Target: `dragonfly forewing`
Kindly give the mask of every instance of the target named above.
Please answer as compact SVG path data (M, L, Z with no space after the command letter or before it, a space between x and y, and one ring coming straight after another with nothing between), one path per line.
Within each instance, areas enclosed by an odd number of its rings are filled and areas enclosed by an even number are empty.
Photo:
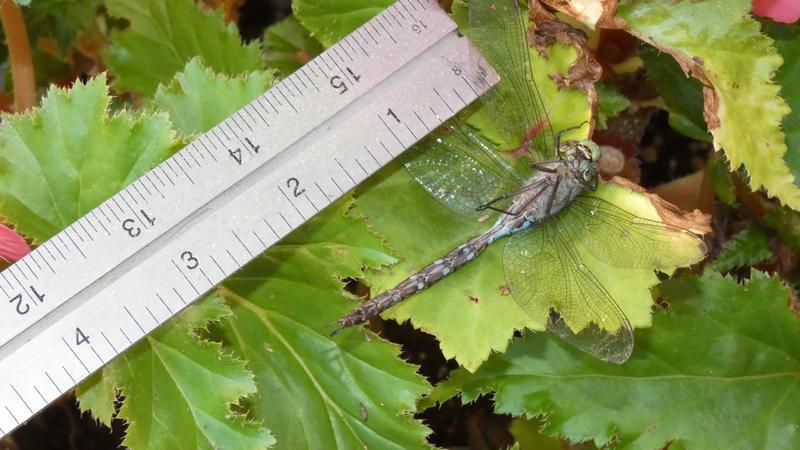
M556 150L555 137L542 98L534 82L533 69L526 37L528 22L517 0L471 0L469 6L469 26L468 35L501 77L501 82L481 98L482 103L493 119L493 125L501 132L503 140L514 148L524 145L524 149L530 152L536 161L546 161L556 158Z

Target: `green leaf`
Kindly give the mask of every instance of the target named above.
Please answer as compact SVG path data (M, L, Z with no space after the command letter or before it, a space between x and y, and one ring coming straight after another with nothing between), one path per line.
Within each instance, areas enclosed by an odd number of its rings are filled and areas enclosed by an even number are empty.
M23 10L26 24L31 42L35 43L40 37L50 37L54 39L62 55L66 55L74 44L79 34L91 24L94 17L104 0L38 0ZM36 67L38 73L40 68Z
M703 141L711 141L711 136L708 131L703 115L703 100L702 83L696 79L690 78L682 71L679 64L666 53L662 53L650 46L644 45L639 48L639 55L645 66L648 79L656 85L669 111L669 122L673 129L691 138Z
M187 64L183 71L178 73L168 86L160 85L154 97L154 106L168 113L175 127L184 135L189 135L205 132L244 106L272 86L274 79L269 73L259 71L241 75L233 78L215 72L206 66L197 58L193 58Z
M43 242L73 222L173 153L176 145L166 114L158 114L147 117L136 117L127 112L108 115L109 99L105 76L102 75L84 84L77 83L70 91L52 87L42 101L42 106L22 115L6 115L0 128L0 214L21 233L36 242Z
M783 61L772 45L774 41L759 33L759 24L750 16L751 4L750 0L711 0L700 2L685 0L677 2L669 0L646 0L626 3L620 6L618 13L634 34L665 51L670 51L687 70L696 70L710 82L717 99L717 109L711 104L706 104L706 110L719 118L719 126L711 130L715 148L724 150L734 171L744 164L750 176L750 184L753 190L765 187L770 194L795 209L800 209L800 188L794 184L795 178L785 160L787 149L780 126L783 119L791 111L779 94L780 87L771 80Z
M788 151L784 158L795 177L794 181L795 185L800 185L800 86L796 81L800 76L800 24L786 25L770 21L764 21L764 30L775 42L775 46L785 62L777 72L775 80L781 87L781 94L791 108L791 112L785 117L782 126L786 139Z
M113 407L114 394L117 389L125 399L118 416L129 423L123 445L132 449L246 449L261 450L275 443L267 431L246 419L244 415L232 411L229 406L238 402L241 397L255 393L256 389L252 374L246 370L244 362L222 354L219 344L203 340L197 336L196 330L230 315L230 310L218 295L212 295L190 305L180 314L147 336L82 384L78 391L81 408L100 412L99 418L108 424L109 412Z
M312 36L327 47L332 45L363 24L387 7L394 3L394 0L296 0L292 2L293 15L310 31Z
M509 429L511 433L517 441L517 448L520 450L560 450L567 448L562 440L551 438L542 434L540 429L544 426L544 421L539 419L530 419L523 417L518 417L513 420Z
M529 335L516 341L505 355L495 356L473 375L462 369L453 373L451 379L436 389L428 402L440 401L459 392L466 402L484 393L495 392L496 412L517 416L547 414L546 434L577 442L593 439L600 447L615 439L623 448L662 449L671 442L686 448L766 449L797 448L800 444L795 406L800 400L800 328L795 317L786 307L788 291L780 280L755 271L744 286L712 272L701 278L690 277L666 282L661 289L670 306L669 311L656 314L654 329L637 333L637 351L624 366L614 366L597 361L554 338Z
M287 75L292 73L318 54L322 52L323 48L321 44L308 33L310 32L301 25L295 16L290 16L277 23L268 27L263 34L264 58L269 66L278 70Z
M112 45L105 60L114 76L114 87L120 90L133 92L149 96L153 94L160 83L171 79L175 73L181 70L192 57L200 56L206 65L224 74L235 75L261 69L261 55L258 43L242 44L235 24L225 25L221 9L207 12L192 0L105 0L109 15L126 19L131 25L123 31L114 32L111 37Z
M342 296L342 277L358 278L362 273L362 267L375 268L395 261L383 246L380 239L369 232L362 221L345 216L349 202L339 202L326 210L226 281L221 291L235 313L216 330L235 353L247 359L256 377L260 395L252 400L249 408L275 434L279 448L307 448L311 449L356 448L405 449L426 447L425 437L430 431L411 416L417 399L431 388L416 372L416 368L399 359L400 348L362 329L349 329L333 340L329 335L336 320L357 304Z
M749 227L735 235L727 242L718 256L709 266L710 269L722 272L726 272L738 267L748 267L775 257L769 246L769 239L767 235L757 228Z
M626 97L611 87L603 83L599 83L595 85L598 96L598 129L606 129L607 125L607 120L616 116L621 112L630 107L631 103Z

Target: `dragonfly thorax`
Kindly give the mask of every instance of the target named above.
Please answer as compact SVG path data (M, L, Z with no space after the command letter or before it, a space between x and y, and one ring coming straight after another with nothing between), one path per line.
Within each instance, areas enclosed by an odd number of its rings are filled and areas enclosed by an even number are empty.
M556 214L569 205L582 193L587 190L595 190L598 172L596 161L599 157L599 149L596 144L590 141L566 142L559 150L559 159L538 163L534 167L536 171L517 192L513 197L507 213L500 217L496 225L499 230L497 238L521 231Z

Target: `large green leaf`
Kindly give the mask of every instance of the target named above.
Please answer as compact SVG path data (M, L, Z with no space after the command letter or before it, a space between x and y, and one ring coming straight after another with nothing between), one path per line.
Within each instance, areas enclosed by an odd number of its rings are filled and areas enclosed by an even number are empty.
M350 203L341 201L327 210L226 281L220 290L233 309L234 315L219 326L219 332L228 346L247 360L256 377L260 395L250 403L251 410L275 435L278 447L289 449L373 448L388 449L424 448L428 429L411 417L417 398L430 390L424 379L415 373L416 368L398 359L399 348L366 331L348 330L334 340L330 336L334 322L357 303L342 296L342 277L359 278L363 267L375 268L395 261L376 236L369 232L362 221L344 215Z
M274 82L272 75L266 72L253 72L233 78L215 72L206 66L197 58L193 58L180 73L179 72L168 86L160 85L155 96L154 105L168 113L175 127L184 135L191 135L207 131L214 126L267 90Z
M516 341L505 355L495 356L473 375L461 369L435 391L429 402L440 401L460 392L466 402L484 393L495 392L496 412L516 415L547 415L545 433L578 442L591 439L601 446L615 439L625 448L660 449L671 443L686 448L767 449L800 447L800 436L795 406L800 400L800 328L796 317L787 308L788 291L779 279L755 272L745 286L713 273L700 278L690 277L666 282L661 288L669 304L669 311L656 314L653 329L637 333L637 351L624 366L613 366L596 361L554 338L527 336Z
M207 12L192 0L105 0L109 15L126 19L131 25L123 31L112 33L112 45L107 56L107 63L114 76L114 86L118 89L152 96L159 83L169 81L176 72L180 71L192 57L200 56L206 65L228 75L236 75L260 69L262 64L258 42L244 45L234 24L225 25L222 11L218 10Z
M27 114L5 116L0 127L0 214L21 233L37 242L42 242L73 222L175 151L175 141L166 115L158 114L147 117L137 117L127 112L108 115L109 98L105 78L101 75L68 91L55 88L49 90L40 107Z
M795 209L800 209L800 190L786 160L787 147L780 126L783 119L791 110L779 95L780 87L773 82L773 77L783 61L773 46L773 41L759 32L759 23L750 16L751 4L750 0L710 0L699 2L688 0L646 0L624 2L617 12L635 35L672 54L685 69L707 78L711 85L707 101L713 97L716 104L706 102L706 117L718 117L719 126L710 125L716 149L725 151L733 171L744 165L748 172L753 189L765 187L769 193Z
M291 3L294 15L312 34L317 39L326 47L332 45L363 24L387 7L395 2L395 0L296 0Z
M268 432L242 415L231 410L229 404L236 403L241 397L254 394L256 389L252 374L245 369L245 362L221 353L220 344L201 340L194 331L231 314L230 310L218 295L212 295L189 306L177 316L147 336L82 384L78 390L81 409L90 409L98 419L109 424L117 390L125 397L123 405L116 417L126 420L128 425L123 445L132 449L264 449L275 442Z

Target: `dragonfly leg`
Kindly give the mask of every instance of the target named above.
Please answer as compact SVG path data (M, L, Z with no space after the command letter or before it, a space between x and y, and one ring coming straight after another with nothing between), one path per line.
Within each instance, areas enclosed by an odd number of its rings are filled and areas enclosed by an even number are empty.
M555 143L556 149L560 160L561 158L561 154L560 150L561 144L561 136L562 134L573 130L578 129L589 123L588 121L581 122L581 124L566 128L561 130L555 134Z
M556 173L557 170L546 166L546 162L538 162L531 164L531 168L532 168L541 172L550 173Z
M499 201L510 198L516 196L521 193L535 188L541 185L544 182L540 181L534 183L530 183L515 191L505 193L476 208L476 211L483 211L487 209L503 213L509 215L519 215L514 213L494 207L493 204ZM535 195L538 196L538 193Z
M552 206L560 184L561 180L561 176L557 176L552 193L549 199L548 200L546 209L546 213L548 216L551 214Z

